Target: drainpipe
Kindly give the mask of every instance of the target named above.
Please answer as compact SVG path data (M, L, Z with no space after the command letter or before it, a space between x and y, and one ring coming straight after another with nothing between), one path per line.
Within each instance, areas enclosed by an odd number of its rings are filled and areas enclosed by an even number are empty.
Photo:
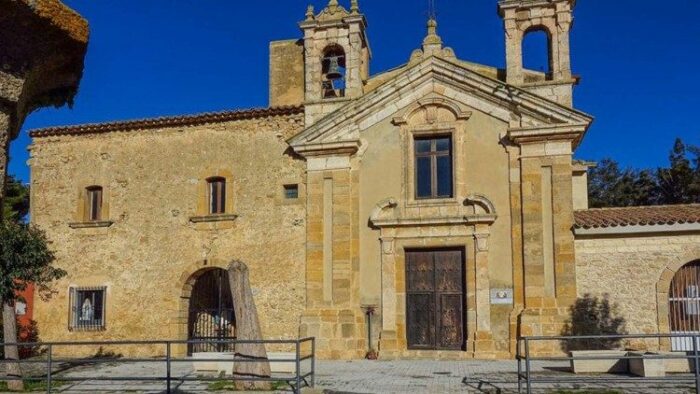
M376 305L366 305L362 307L365 311L367 318L367 326L368 344L368 348L366 356L367 359L373 360L377 359L378 355L377 351L373 348L372 343L372 317L376 310Z

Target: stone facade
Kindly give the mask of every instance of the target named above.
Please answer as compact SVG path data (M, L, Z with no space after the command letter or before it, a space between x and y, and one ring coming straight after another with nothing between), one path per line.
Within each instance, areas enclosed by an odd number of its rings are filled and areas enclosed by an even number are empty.
M303 113L186 127L129 131L83 136L59 136L35 139L31 149L32 187L32 221L48 232L60 266L68 271L68 276L56 284L57 295L49 302L36 302L36 318L41 322L43 340L74 340L187 338L187 314L191 287L200 273L213 267L226 268L231 260L240 259L248 264L262 329L267 339L297 337L299 316L305 305L305 247L306 223L303 186L299 199L291 203L283 198L283 184L304 184L304 161L286 153L285 139L299 132L303 126ZM106 286L106 326L104 331L68 331L66 327L69 314L68 288L72 286ZM226 213L232 215L224 221L192 221L202 215L201 201L206 198L201 183L210 176L224 176L232 187ZM81 198L84 187L100 184L104 189L104 227L82 227Z
M654 287L671 262L698 240L680 232L658 237L664 252L645 250L645 242L626 235L599 239L577 229L575 209L587 209L586 171L590 164L572 159L593 118L572 108L568 39L574 1L501 0L499 8L504 19L508 49L506 71L460 60L441 40L435 19L428 22L426 37L405 66L372 76L366 22L355 0L348 9L333 0L319 14L309 8L301 25L303 39L273 42L270 49L270 108L139 121L45 129L32 132L32 220L46 230L69 277L56 284L57 294L51 301L37 303L36 312L45 340L187 338L192 290L203 272L237 259L247 263L265 338L315 336L319 357L338 359L361 358L372 346L382 358L505 358L513 356L519 335L560 335L579 296L614 288L631 325L640 330L654 330L649 318L631 308L632 290L620 284L632 264L644 262L644 271L635 276L648 303L664 316L663 287ZM461 305L449 313L460 322L460 349L410 344L411 310L408 251L457 250L465 259L458 263ZM442 198L418 196L416 140L449 139L451 192ZM68 330L70 287L107 286L107 324L102 331ZM555 41L551 76L523 69L518 50L523 35L536 27L549 28ZM214 177L226 180L225 211L209 214L208 182ZM87 187L101 186L102 220L90 220ZM342 77L343 96L325 97L322 90ZM614 242L640 246L615 261ZM425 322L437 332L447 314ZM327 73L332 62L345 65L338 75ZM297 198L284 195L289 185L296 185ZM556 347L530 349L539 353L560 352Z

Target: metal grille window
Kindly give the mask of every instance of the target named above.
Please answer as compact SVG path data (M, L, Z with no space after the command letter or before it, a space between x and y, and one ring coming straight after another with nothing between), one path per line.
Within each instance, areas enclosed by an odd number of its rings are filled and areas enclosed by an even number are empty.
M74 330L100 330L105 328L105 313L106 287L84 287L80 288L70 288L70 303L71 309L70 324L70 328Z
M285 199L298 199L299 197L299 186L296 184L291 184L287 185L284 185L284 195Z
M221 214L225 213L226 209L225 205L226 195L226 180L220 177L217 177L208 179L209 197L209 214Z
M86 203L87 220L92 221L98 221L102 219L103 188L99 186L92 186L87 188L86 189Z
M450 136L437 136L439 137L416 138L414 142L415 158L415 181L416 185L415 189L416 199L445 198L451 198L453 195L453 175L452 152L452 142Z

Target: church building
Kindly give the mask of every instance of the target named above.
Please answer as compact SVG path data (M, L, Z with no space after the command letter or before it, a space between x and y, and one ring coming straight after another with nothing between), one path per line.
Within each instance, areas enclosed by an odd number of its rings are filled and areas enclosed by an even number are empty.
M57 293L49 300L36 300L33 313L44 341L235 338L236 326L226 269L233 259L246 263L264 339L316 337L318 357L333 359L363 358L372 346L382 359L411 358L460 359L513 357L519 335L562 335L579 300L603 298L615 306L630 333L700 331L700 315L683 308L683 300L700 298L700 205L631 208L587 209L587 171L591 164L573 158L594 117L574 108L572 92L580 79L572 73L570 40L575 0L499 0L497 9L504 26L506 69L464 61L442 42L435 19L429 19L425 38L406 59L406 63L386 72L370 73L372 54L366 20L357 1L330 1L320 12L308 7L299 38L270 43L270 107L31 130L31 221L47 232L58 266L69 273L53 287ZM549 70L545 72L523 68L523 37L544 30L549 40ZM635 346L683 348L683 343L647 343ZM216 349L204 349L189 346L189 353Z

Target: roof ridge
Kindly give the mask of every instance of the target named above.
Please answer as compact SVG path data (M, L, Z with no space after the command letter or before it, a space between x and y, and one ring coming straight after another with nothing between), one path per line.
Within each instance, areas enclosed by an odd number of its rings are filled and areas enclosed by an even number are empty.
M191 114L154 117L80 124L75 125L55 126L30 130L29 135L33 138L61 135L69 135L103 133L115 131L131 131L139 129L148 129L166 127L187 126L236 120L257 118L267 116L291 115L303 112L304 105L296 106L254 107L253 108L206 112Z

